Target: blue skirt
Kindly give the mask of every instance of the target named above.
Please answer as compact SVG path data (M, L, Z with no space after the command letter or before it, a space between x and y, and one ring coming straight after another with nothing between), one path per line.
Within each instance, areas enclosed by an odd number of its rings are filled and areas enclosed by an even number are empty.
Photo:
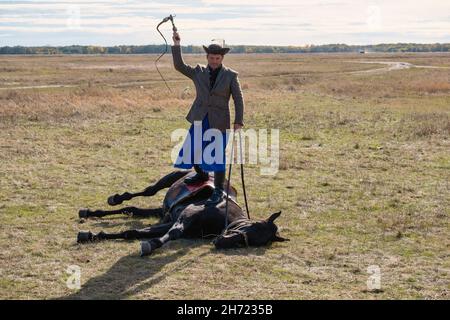
M210 129L208 118L207 114L203 119L201 125L201 131L199 125L192 124L177 157L174 167L184 169L188 169L192 168L194 164L198 164L203 171L226 171L226 154L225 152L229 134L225 132L216 131L216 133L220 132L221 135L217 136L213 135L209 136L208 135L204 136L206 130ZM195 139L199 143L194 143Z

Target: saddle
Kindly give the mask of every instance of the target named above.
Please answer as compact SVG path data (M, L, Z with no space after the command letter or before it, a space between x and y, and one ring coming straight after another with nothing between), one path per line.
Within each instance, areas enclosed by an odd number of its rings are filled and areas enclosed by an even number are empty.
M205 190L210 190L211 194L214 189L214 177L210 174L208 180L189 185L184 183L184 179L188 177L192 176L196 174L195 172L192 172L187 175L181 178L174 183L169 189L165 196L163 203L163 212L169 212L173 208L182 202L194 197L201 192L205 192ZM229 196L232 201L236 202L237 193L236 189L232 186L230 186L230 192ZM225 180L225 187L227 183Z

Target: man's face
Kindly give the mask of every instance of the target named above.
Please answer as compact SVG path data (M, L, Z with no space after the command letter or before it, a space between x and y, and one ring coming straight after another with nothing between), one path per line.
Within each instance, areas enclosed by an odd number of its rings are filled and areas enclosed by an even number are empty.
M219 54L207 54L208 65L213 69L215 69L219 67L223 60L224 56L223 56Z

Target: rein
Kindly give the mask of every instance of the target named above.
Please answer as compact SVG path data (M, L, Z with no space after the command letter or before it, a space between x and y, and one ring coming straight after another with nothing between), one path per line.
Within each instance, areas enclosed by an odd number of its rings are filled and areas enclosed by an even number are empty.
M230 186L231 174L232 168L232 164L234 152L234 143L235 131L233 130L232 144L231 149L231 157L229 167L227 186L226 196L225 217L225 231L228 227L228 205ZM241 162L240 167L241 171L241 180L243 188L243 192L244 196L247 215L247 217L250 221L250 216L246 192L244 174L244 172L242 160L243 159L242 152L242 143L241 130L239 130L240 152L240 156Z

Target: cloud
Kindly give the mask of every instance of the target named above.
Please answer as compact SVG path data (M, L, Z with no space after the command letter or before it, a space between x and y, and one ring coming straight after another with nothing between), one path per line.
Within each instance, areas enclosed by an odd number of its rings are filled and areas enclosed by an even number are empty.
M31 0L21 1L0 1L0 34L14 35L1 38L0 45L5 44L11 45L32 43L36 44L37 40L55 44L61 43L61 34L65 33L77 41L83 40L95 44L137 44L162 43L160 37L155 30L157 23L171 12L178 15L175 19L184 43L197 45L205 43L205 39L224 38L229 43L239 44L294 45L309 43L354 43L363 39L365 43L406 41L417 42L434 42L439 39L449 41L450 20L448 16L450 4L447 0L412 1L402 0L395 1L379 0L324 0L320 1L306 0L278 0L274 1L254 0L199 0L191 1L169 0L164 1L132 0L87 0L65 1L49 0L45 1ZM170 35L171 27L168 23L162 27L164 33Z

